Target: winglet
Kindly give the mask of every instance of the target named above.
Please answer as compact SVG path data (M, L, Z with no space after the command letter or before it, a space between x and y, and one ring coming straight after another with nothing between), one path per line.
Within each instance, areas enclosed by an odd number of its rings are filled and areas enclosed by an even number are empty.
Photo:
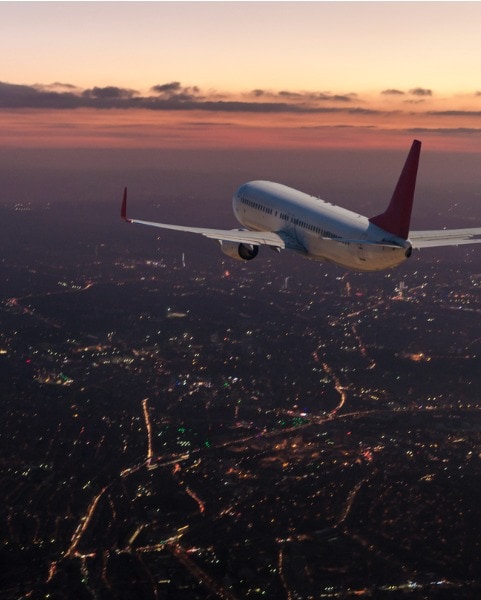
M121 219L127 222L131 222L131 220L127 218L127 187L125 187L124 190L122 203L121 210Z
M404 239L408 239L415 187L421 146L420 140L414 140L395 189L389 205L385 212L369 219L370 222L386 231Z

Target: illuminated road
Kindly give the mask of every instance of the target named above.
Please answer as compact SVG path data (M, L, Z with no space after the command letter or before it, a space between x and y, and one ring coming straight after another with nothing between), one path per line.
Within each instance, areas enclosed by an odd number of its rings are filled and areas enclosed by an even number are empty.
M75 556L80 557L85 556L77 552L77 547L81 539L88 527L93 515L94 515L98 502L110 485L107 485L95 496L89 506L85 515L81 519L72 537L71 544L65 554L66 557L70 557ZM96 556L94 554L88 556Z
M278 572L281 582L286 594L286 600L292 600L293 596L288 586L284 573L283 569L284 557L284 546L281 546L278 553Z
M331 411L330 415L337 413L344 405L346 401L347 396L345 387L341 385L339 378L335 375L333 371L326 363L322 363L322 366L325 372L330 376L334 383L334 387L336 391L340 394L340 400L338 405Z
M356 496L362 487L371 477L371 475L360 480L353 488L349 493L343 510L339 517L338 522L337 520L336 526L338 527L344 523L348 516L350 512Z
M231 591L226 588L212 578L191 559L182 547L178 544L173 544L168 546L169 549L175 557L194 577L197 581L207 587L212 594L224 600L237 600L236 596L233 595Z
M185 487L186 491L188 495L194 499L197 503L199 507L199 511L202 515L205 511L205 504L189 487Z
M145 424L146 429L147 433L147 451L146 462L147 466L150 465L153 456L152 439L152 430L148 408L147 403L149 398L144 398L142 401L142 406Z
M7 306L11 308L19 311L23 314L26 314L42 322L47 325L56 329L60 329L61 325L52 319L44 317L37 312L24 304L27 300L35 298L41 298L49 296L61 295L86 291L96 284L92 282L88 282L82 287L71 288L58 290L39 295L33 294L21 297L8 299Z
M368 356L366 348L358 332L356 324L353 324L351 329L356 340L358 344L359 350L363 358L369 361L370 365L367 367L370 371L376 367L376 362Z

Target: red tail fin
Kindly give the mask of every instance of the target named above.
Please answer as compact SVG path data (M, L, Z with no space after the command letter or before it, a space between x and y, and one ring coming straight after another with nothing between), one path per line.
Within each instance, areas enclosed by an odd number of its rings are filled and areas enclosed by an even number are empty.
M127 218L127 187L125 187L124 190L122 203L121 208L121 218L125 221L129 222L131 220Z
M389 205L385 212L369 219L370 222L386 231L404 239L408 239L417 172L421 147L421 141L414 140Z

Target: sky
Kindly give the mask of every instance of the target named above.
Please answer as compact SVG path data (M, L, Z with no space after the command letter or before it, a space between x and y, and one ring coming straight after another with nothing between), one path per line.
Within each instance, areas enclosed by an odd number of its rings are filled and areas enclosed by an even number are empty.
M423 139L432 150L477 153L481 148L481 2L0 2L0 148L134 148L145 149L300 148L407 148L414 136Z

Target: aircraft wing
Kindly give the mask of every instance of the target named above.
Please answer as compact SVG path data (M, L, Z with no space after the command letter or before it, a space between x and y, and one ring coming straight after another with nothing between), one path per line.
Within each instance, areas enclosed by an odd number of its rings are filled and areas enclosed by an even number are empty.
M418 248L446 246L455 246L459 245L481 243L481 228L469 228L465 229L440 230L422 231L411 231L409 235L413 248Z
M306 249L295 236L288 232L282 230L278 233L270 231L257 231L241 229L226 230L186 226L147 221L136 219L127 218L127 190L125 187L121 210L121 218L125 221L129 223L145 225L165 229L198 234L213 239L220 241L227 241L241 244L260 245L266 245L272 248L281 249L286 248L300 252L307 253ZM391 243L373 242L363 239L352 239L330 238L321 238L328 243L347 243L370 245L368 244L398 249L399 245Z
M139 224L172 230L194 233L202 235L206 237L222 241L232 241L230 242L258 245L266 245L285 249L285 243L279 235L273 232L263 231L254 231L238 229L230 230L214 229L184 226L145 221L133 219L128 219L129 223Z
M126 204L127 196L125 188L123 199L121 213L121 218L125 221L130 223L150 226L165 229L198 234L203 236L221 241L228 241L238 243L257 245L265 245L281 249L286 248L286 243L282 237L274 232L266 231L253 231L240 229L228 230L194 227L177 225L146 221L135 219L127 218L126 211Z

